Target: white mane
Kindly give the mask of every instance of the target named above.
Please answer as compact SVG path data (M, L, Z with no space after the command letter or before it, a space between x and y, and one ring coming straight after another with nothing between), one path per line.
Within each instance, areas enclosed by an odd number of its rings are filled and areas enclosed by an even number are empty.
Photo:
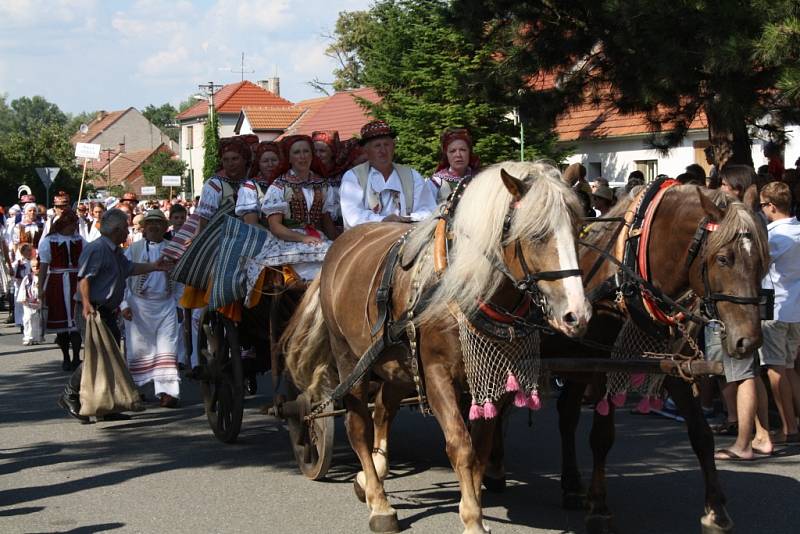
M447 313L447 303L452 302L458 305L465 314L469 315L475 311L479 299L486 299L496 291L504 276L494 268L488 257L502 262L502 241L503 226L512 198L500 176L501 168L511 175L523 181L529 189L514 212L509 234L505 237L509 242L518 239L536 240L553 232L558 226L573 224L580 211L577 197L560 178L559 170L549 164L525 162L505 162L483 169L466 189L458 205L452 224L454 238L449 257L449 264L443 275L427 309L419 316L419 322L438 321ZM410 237L411 245L422 245L413 240L429 240L437 221L434 216L420 224ZM431 261L425 261L420 273L422 287L436 281Z

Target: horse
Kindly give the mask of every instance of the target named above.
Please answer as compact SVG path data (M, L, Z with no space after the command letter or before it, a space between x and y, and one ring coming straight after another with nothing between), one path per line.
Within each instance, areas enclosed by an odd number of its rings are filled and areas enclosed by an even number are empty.
M576 195L561 181L558 170L548 164L507 162L486 168L459 191L458 206L451 218L448 266L442 271L436 269L435 230L440 219L435 215L413 227L400 223L369 223L348 230L333 244L324 261L320 277L312 283L283 335L285 363L293 383L317 399L323 390L348 377L365 351L396 322L414 312L402 342L389 345L372 366L369 375L355 383L344 396L346 433L363 469L353 482L356 493L370 510L369 525L372 532L393 532L399 529L397 515L385 496L383 481L388 472L388 431L401 399L416 389L426 400L444 433L447 453L459 482L461 495L459 514L466 533L486 533L480 501L482 471L486 458L476 456L460 407L460 396L466 376L456 313L470 318L485 304L511 310L535 292L551 326L570 336L582 335L592 312L584 295L577 264L576 235L580 209ZM372 332L380 310L375 297L387 269L393 277L388 317L380 332ZM380 381L374 421L367 407L369 379ZM408 233L399 265L387 259L392 247Z
M761 343L760 316L757 304L761 281L769 260L766 231L750 209L719 192L688 185L676 185L666 189L651 217L648 244L643 252L649 269L649 280L662 294L676 299L680 296L701 300L711 318L724 324L726 350L736 357L752 357L752 353ZM605 374L564 374L565 384L557 403L561 441L562 466L561 483L564 508L584 508L588 503L587 528L592 534L613 531L613 517L606 503L605 462L614 440L614 402L605 402L602 410L594 410L590 441L594 464L588 496L582 484L576 458L575 435L582 401L588 384L597 392L605 389ZM587 294L593 302L594 312L584 339L609 347L613 346L625 322L631 320L631 313L617 305L618 286L612 283L620 267L602 255L606 251L621 261L626 238L622 226L599 221L590 226L583 239L586 244L579 252ZM703 473L706 492L701 525L704 533L730 532L734 526L725 506L725 498L716 472L713 435L702 413L699 400L693 396L690 384L681 378L666 376L663 383L685 420L690 441ZM568 355L575 357L611 357L611 352L580 344L560 336L544 336L542 343L542 359ZM502 434L495 432L486 488L501 490L505 485L502 465ZM623 217L629 226L639 199L646 193L643 189L638 195L625 197L607 215L608 219Z

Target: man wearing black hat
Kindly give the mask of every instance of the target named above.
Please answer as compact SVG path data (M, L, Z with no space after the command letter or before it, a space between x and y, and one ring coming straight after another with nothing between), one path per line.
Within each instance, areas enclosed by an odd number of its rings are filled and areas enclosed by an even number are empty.
M393 162L396 133L385 121L375 120L362 127L360 143L364 148L368 161L351 169L343 175L340 193L341 209L346 229L368 222L417 222L430 215L436 207L435 197L429 186L416 170Z

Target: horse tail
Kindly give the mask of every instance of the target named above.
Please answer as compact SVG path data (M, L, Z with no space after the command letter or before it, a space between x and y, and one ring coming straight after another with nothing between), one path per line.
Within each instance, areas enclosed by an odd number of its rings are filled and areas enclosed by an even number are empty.
M334 360L329 341L329 335L320 304L320 281L317 277L310 284L281 337L280 342L287 369L293 382L300 390L309 392L312 398L318 398L322 389L330 384L330 373Z

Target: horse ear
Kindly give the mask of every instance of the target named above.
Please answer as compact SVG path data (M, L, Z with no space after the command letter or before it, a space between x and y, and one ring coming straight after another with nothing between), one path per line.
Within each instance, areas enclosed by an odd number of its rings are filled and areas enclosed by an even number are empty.
M701 207L705 212L713 221L717 222L721 221L724 217L724 211L720 208L705 195L703 193L699 187L695 187L697 192L700 200Z
M757 212L760 200L756 184L751 184L745 191L743 197L743 203L749 208Z
M529 189L524 182L506 172L505 169L501 168L501 177L505 186L512 196L515 202L521 199Z

